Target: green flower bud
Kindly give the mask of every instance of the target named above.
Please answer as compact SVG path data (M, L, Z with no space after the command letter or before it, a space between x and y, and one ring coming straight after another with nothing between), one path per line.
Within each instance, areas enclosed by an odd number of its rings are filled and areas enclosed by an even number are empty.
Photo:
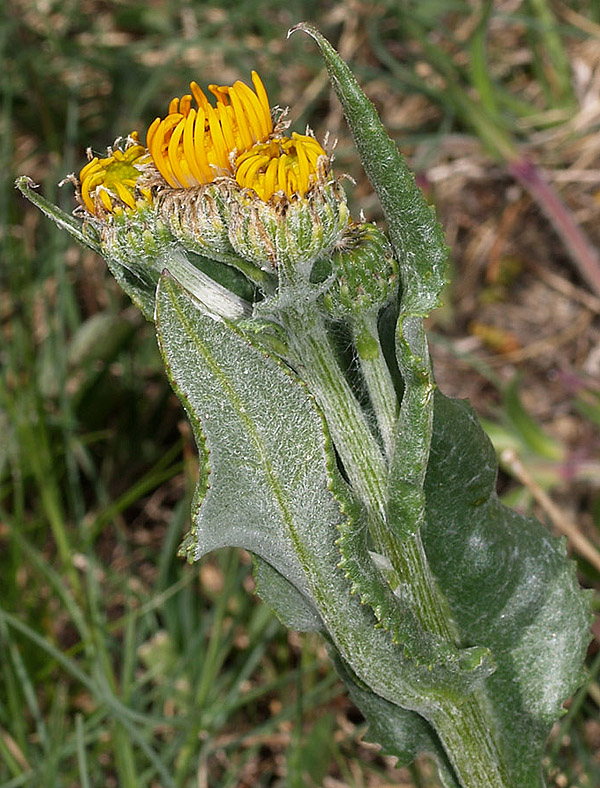
M349 212L344 191L336 180L316 184L305 196L295 194L290 197L281 192L273 195L267 201L261 200L253 189L243 189L233 193L230 207L229 234L230 241L237 254L265 270L283 269L289 272L298 271L308 279L314 261L328 253L340 240L349 222Z
M185 189L172 189L167 187L159 191L157 201L159 213L173 234L187 249L214 259L220 259L233 253L226 224L227 204L230 200L232 190L235 186L230 178L220 178L212 183Z
M324 297L325 306L335 319L346 319L373 311L377 312L396 296L398 285L398 266L393 254L391 246L385 235L375 225L368 223L352 225L330 258L331 262L333 283Z
M154 205L146 202L139 202L135 209L113 213L101 220L87 220L94 224L99 237L102 255L109 261L113 261L134 272L152 270L161 273L158 269L167 249L173 244L173 236L163 222Z

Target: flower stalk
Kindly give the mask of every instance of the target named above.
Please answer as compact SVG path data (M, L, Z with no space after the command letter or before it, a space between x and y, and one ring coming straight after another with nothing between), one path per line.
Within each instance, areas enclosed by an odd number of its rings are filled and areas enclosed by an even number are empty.
M371 313L363 315L352 324L353 341L362 373L376 418L383 445L385 455L388 462L393 452L395 434L398 416L398 403L395 389L390 371L385 360L378 331L378 314Z
M374 548L389 559L396 576L395 582L404 585L413 601L418 620L424 629L455 645L460 638L453 624L448 606L431 572L419 531L402 540L398 539L393 527L387 522L388 464L378 445L359 404L342 371L323 322L317 313L308 317L304 310L301 316L286 314L288 333L294 339L290 360L317 399L322 409L344 469L354 489L366 505L371 515L368 520ZM435 726L463 785L467 788L517 788L508 780L490 731L491 727L480 692L474 691L459 707L452 701L436 704L426 716ZM368 359L380 369L371 368L370 381L377 375L376 406L391 421L392 413L397 413L397 399L387 367L385 375L383 355L378 342L379 352L378 359ZM369 327L372 332L376 327L371 320Z

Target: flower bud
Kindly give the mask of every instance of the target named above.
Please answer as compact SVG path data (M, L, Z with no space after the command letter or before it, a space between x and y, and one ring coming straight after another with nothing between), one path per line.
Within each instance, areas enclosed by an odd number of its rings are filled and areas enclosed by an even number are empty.
M333 283L324 297L326 307L332 316L339 320L372 311L378 311L395 296L398 285L398 265L394 258L391 246L385 235L375 225L368 223L352 225L331 257Z
M314 261L327 254L339 241L348 225L349 215L345 194L339 183L326 175L325 164L322 164L315 183L306 194L295 193L289 194L281 190L271 195L265 202L253 188L245 188L233 193L229 211L229 239L237 254L267 271L284 267L288 272L296 270L308 278Z
M154 205L139 202L135 210L116 212L101 223L96 223L96 228L99 236L102 254L107 258L134 272L157 269L166 251L173 242L173 237L159 216Z
M157 195L158 212L172 233L187 249L212 258L217 259L233 253L225 218L227 214L226 205L231 198L232 182L230 178L220 178L212 183L185 189L177 189L163 188Z

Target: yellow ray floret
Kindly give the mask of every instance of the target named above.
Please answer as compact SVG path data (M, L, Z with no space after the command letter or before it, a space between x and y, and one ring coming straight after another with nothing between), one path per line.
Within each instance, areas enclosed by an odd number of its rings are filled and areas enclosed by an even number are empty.
M116 148L105 158L93 157L82 169L79 176L81 201L89 212L96 215L104 211L111 212L124 208L134 209L136 203L135 190L136 183L141 174L136 165L143 164L148 151L140 144L137 132L132 132L124 149Z
M282 192L289 197L295 194L304 196L318 177L318 161L327 154L315 138L293 132L291 138L287 137L275 138L263 144L254 145L251 149L237 157L235 176L237 182L242 188L252 188L262 200L266 201L277 192Z
M251 72L255 91L239 80L232 87L211 85L209 89L217 101L214 107L195 81L190 84L191 94L171 100L169 113L164 119L156 118L147 132L147 148L159 172L173 188L188 188L212 182L218 175L232 175L231 153L239 154L249 149L256 143L265 141L273 131L271 115L267 94L260 78L256 72ZM196 108L192 107L192 101L196 102Z

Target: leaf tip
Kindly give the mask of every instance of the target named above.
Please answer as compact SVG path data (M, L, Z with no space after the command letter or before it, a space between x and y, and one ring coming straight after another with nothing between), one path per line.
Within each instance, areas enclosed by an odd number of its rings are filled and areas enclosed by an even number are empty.
M294 32L300 31L305 32L316 40L318 36L318 31L313 26L308 23L304 22L299 22L288 30L286 38L289 39Z
M31 190L39 188L39 185L32 180L29 176L25 175L19 175L15 180L14 184L17 189L26 196L26 193Z

